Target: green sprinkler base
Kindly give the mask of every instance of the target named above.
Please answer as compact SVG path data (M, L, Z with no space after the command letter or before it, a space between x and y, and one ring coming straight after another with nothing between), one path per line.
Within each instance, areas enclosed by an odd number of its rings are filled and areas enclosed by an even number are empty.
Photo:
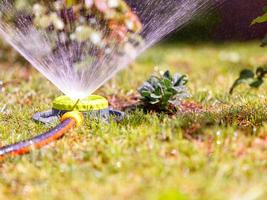
M84 99L77 100L73 100L70 98L66 96L61 96L57 98L53 101L52 110L47 111L39 113L37 113L33 116L33 120L39 122L47 124L49 124L53 122L59 118L64 114L67 112L72 111L78 111L83 113L86 118L95 119L100 119L106 121L108 121L110 117L111 118L117 121L121 121L124 117L124 113L122 112L111 109L109 107L108 101L104 97L96 95L92 95Z

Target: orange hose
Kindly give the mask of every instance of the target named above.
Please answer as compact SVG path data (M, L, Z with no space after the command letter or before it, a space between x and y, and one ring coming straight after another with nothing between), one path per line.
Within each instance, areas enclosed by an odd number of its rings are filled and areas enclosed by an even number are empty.
M75 126L76 122L76 120L72 118L68 118L70 119L66 119L59 124L58 126L51 130L43 134L37 136L31 139L14 144L10 145L0 148L0 160L4 159L8 156L14 156L21 155L25 154L29 152L33 149L39 149L48 144L59 139L69 130Z

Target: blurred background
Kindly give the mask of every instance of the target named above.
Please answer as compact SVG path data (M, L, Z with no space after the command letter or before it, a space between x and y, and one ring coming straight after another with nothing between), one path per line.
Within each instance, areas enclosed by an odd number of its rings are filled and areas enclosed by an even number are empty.
M172 34L171 38L177 40L201 41L206 40L222 41L225 40L236 40L240 41L258 39L262 38L267 32L267 28L266 24L256 25L251 26L251 21L263 13L263 9L267 4L267 0L227 0L224 4L217 8L205 13L203 17L198 17L194 19L186 26L181 30Z
M188 42L195 43L211 41L213 42L236 41L259 40L264 37L267 32L267 24L259 24L251 26L252 20L261 15L265 6L267 6L267 0L226 0L226 2L217 8L206 11L200 17L198 16L191 20L185 27L178 31L175 31L166 38L163 42L174 42L172 41L181 42ZM18 62L21 64L26 63L14 50L2 41L0 41L0 62L7 62L11 63ZM139 7L135 0L125 0L133 7Z

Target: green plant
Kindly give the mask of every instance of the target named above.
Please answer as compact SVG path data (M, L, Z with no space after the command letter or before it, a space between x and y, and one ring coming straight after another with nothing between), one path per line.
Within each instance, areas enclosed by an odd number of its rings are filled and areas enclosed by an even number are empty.
M247 69L242 70L240 73L240 74L239 78L235 81L230 90L230 94L232 94L235 88L241 84L247 84L252 88L259 88L264 82L264 78L267 73L267 67L258 67L255 73L251 70Z
M173 77L168 70L162 75L158 76L152 75L149 79L149 80L144 83L142 87L138 90L141 96L140 99L144 105L145 106L150 109L162 111L170 110L170 108L174 108L178 106L180 104L181 100L189 97L190 96L188 90L186 86L188 79L186 75L176 74Z
M251 70L247 69L242 70L240 73L239 77L234 83L230 89L229 93L232 94L235 88L240 85L243 84L247 84L252 88L259 88L264 82L264 78L267 73L267 67L258 67L255 73ZM252 21L251 25L253 25L267 22L267 9L266 7L263 9L264 13L264 14L258 17ZM262 41L262 42L261 46L264 47L267 45L267 34L266 34Z
M260 16L253 20L251 24L253 25L267 22L267 9L266 7L263 9L264 13L264 14ZM267 34L266 34L262 41L262 42L261 46L264 47L267 45Z

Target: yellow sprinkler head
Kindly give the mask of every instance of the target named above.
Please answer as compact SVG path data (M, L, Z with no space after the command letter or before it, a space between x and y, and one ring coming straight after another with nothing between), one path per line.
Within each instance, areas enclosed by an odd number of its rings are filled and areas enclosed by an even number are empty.
M86 112L102 110L108 109L109 107L108 101L104 97L96 95L91 95L86 98L82 99L74 100L69 97L65 96L61 96L57 98L53 101L53 109L63 111L73 111Z

